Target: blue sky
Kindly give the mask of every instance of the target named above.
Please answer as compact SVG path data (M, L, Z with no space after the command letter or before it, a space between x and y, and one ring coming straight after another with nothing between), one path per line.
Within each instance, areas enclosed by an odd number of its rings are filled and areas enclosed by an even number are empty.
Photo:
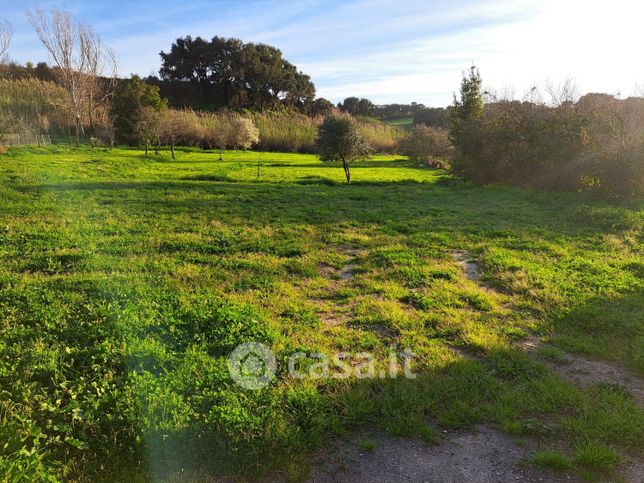
M348 96L368 97L378 103L415 101L435 106L447 105L458 87L462 71L473 62L479 66L487 88L519 97L533 85L574 79L579 92L601 91L629 95L644 84L644 63L642 59L644 4L641 0L613 0L609 2L588 0L344 0L281 0L140 0L133 2L113 0L70 0L64 1L0 0L0 16L12 22L15 33L10 55L17 62L48 60L25 17L25 10L36 6L65 8L97 29L106 44L112 46L119 56L119 75L157 73L159 66L159 51L168 49L177 36L234 36L246 41L265 42L280 48L288 59L313 78L319 95L336 102Z

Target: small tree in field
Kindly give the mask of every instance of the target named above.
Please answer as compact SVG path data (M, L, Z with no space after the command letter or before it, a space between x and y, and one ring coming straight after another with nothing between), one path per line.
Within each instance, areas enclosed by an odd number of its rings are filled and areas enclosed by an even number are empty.
M167 108L167 101L160 96L159 87L155 86L149 85L137 76L133 76L128 80L121 80L111 101L110 115L113 120L114 128L116 137L119 142L131 143L135 143L140 140L138 125L140 120L142 109L147 107L152 108L158 112L164 112Z
M204 140L206 145L213 146L217 148L219 152L219 161L223 160L223 152L231 144L231 140L233 135L232 130L232 125L228 120L226 115L207 113L203 113L201 116L201 121L205 138Z
M186 117L182 111L173 110L161 111L159 129L162 142L170 147L172 160L176 159L175 154L175 147L182 134L190 128L186 126Z
M482 81L478 70L475 66L471 66L468 76L464 76L461 83L460 94L460 100L454 95L454 101L449 113L449 120L450 136L453 143L459 150L467 152L470 143L468 128L470 128L472 123L478 120L483 116L484 108L483 94L481 89Z
M455 96L453 104L449 110L449 133L450 139L458 154L454 164L454 169L461 174L470 174L477 170L477 157L479 149L479 126L484 114L484 104L481 77L477 68L472 64L468 75L463 77L460 89L460 99Z
M351 182L350 169L351 162L368 157L370 149L367 143L360 133L356 122L350 115L332 115L327 117L319 128L317 142L321 161L326 162L341 162L346 176L347 184Z
M145 157L148 157L149 146L154 142L156 143L159 137L161 125L160 112L151 107L146 106L141 108L139 115L138 115L135 129L140 142L145 145Z

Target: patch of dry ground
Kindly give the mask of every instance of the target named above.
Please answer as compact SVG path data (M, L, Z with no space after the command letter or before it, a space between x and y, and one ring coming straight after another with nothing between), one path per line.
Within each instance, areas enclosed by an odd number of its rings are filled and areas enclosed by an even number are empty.
M563 352L535 338L523 343L524 351L538 355L540 349L553 349L558 356L554 359L540 357L540 361L563 378L581 386L588 386L596 384L610 384L618 386L629 392L640 407L644 407L644 381L629 370L604 361L589 359L581 356Z
M541 475L520 461L529 453L529 448L520 446L509 436L486 426L478 426L475 431L447 433L437 445L432 445L418 439L408 438L397 438L380 433L364 432L354 435L350 439L335 441L320 457L321 462L312 470L311 482L353 482L358 483L411 481L416 482L454 482L573 481L569 478L557 479L553 476ZM371 450L366 450L359 444L363 441L368 441L375 447Z
M334 295L341 287L343 283L347 283L353 278L355 270L357 266L355 261L362 253L361 249L346 245L341 245L336 248L348 259L345 265L339 270L332 266L324 264L319 267L320 273L329 278L332 282L326 298L332 299ZM353 307L350 305L339 311L337 306L320 310L318 315L325 326L332 327L346 323L350 320Z

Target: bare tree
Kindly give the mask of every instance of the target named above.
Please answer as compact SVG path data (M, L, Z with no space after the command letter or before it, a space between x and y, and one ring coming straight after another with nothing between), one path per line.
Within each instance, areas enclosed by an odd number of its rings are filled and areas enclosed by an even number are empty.
M191 127L188 121L185 111L170 110L162 112L160 118L160 135L162 142L170 147L172 160L176 159L175 154L175 147L180 136L185 133L191 131Z
M4 19L0 19L0 62L2 62L7 51L11 43L13 32L12 26L9 22Z
M549 80L546 83L546 91L550 96L552 105L554 106L571 105L579 98L577 86L573 79L569 78L560 83L556 83Z
M117 82L117 71L118 63L115 51L109 47L102 45L100 37L94 32L90 31L84 37L83 41L86 46L85 50L88 55L88 62L89 70L87 91L88 97L88 118L90 130L93 134L95 131L95 113L98 108L106 104L115 91Z
M108 65L114 78L116 70L116 58L111 50L103 46L100 37L93 28L73 18L69 12L55 9L48 12L41 9L36 9L27 13L29 20L47 51L53 63L57 66L56 73L59 77L59 82L67 92L74 119L76 134L76 145L80 146L80 135L84 134L83 125L83 118L86 112L93 112L96 93L100 78Z
M206 113L201 116L201 120L206 137L207 142L219 150L219 161L223 160L223 151L232 144L233 131L229 118L226 113L214 114Z
M150 145L155 142L156 154L158 154L158 141L160 134L162 125L161 122L161 113L152 107L144 106L138 116L137 119L135 128L140 141L145 147L145 157L147 158Z

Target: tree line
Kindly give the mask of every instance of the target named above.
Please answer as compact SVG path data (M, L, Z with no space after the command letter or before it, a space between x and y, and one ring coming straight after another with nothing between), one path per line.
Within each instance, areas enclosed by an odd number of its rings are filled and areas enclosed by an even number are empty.
M523 100L500 99L483 90L481 77L474 66L462 80L459 94L449 108L430 108L418 103L377 106L365 98L349 97L334 107L327 99L315 99L315 88L309 77L283 58L282 53L274 47L218 37L209 40L187 37L178 39L167 53L161 51L162 65L159 79L116 79L116 57L92 28L74 19L67 12L34 10L28 16L37 34L49 54L51 64L3 65L0 82L0 135L11 128L49 131L52 127L73 126L77 145L83 135L89 134L94 143L131 143L157 147L163 143L173 146L181 144L222 149L254 147L289 151L318 152L327 161L332 141L320 141L323 134L342 132L342 140L355 146L343 152L364 154L370 150L404 153L413 160L436 167L451 167L454 173L480 184L503 183L538 189L585 191L592 190L621 198L644 195L644 97L621 99L605 94L588 94L576 100L568 86L553 94L551 102L544 102L535 88ZM413 114L415 128L407 135L372 118ZM0 56L5 56L12 39L11 25L0 20ZM354 157L344 154L335 159L342 161L349 181L348 165ZM333 125L325 125L327 119L338 121Z

